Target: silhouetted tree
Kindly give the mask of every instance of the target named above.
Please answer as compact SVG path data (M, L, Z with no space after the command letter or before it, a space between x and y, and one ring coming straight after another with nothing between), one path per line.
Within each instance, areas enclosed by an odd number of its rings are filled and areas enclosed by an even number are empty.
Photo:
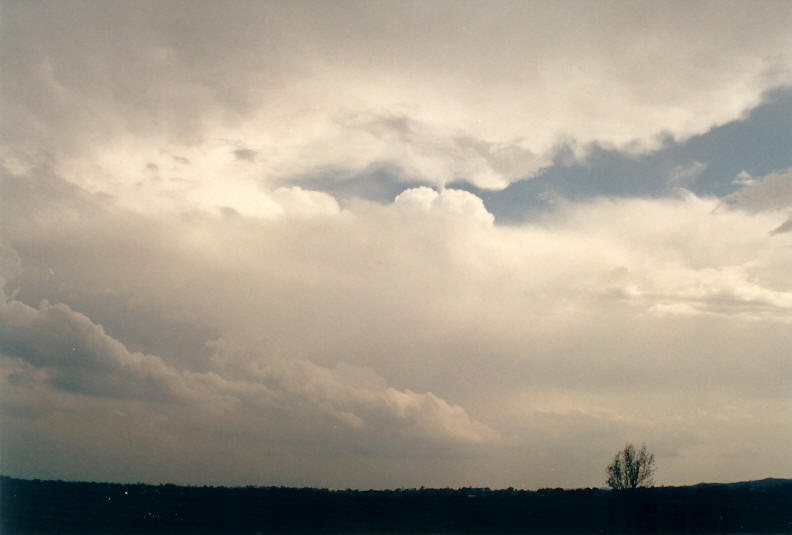
M645 444L638 453L632 444L627 444L624 449L617 453L613 461L607 468L608 477L607 483L610 488L615 490L624 489L632 489L640 487L653 487L653 476L655 472L655 456L647 451Z

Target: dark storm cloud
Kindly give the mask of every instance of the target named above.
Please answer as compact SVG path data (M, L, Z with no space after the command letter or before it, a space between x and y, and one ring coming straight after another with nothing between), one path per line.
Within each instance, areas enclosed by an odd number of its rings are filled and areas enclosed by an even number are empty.
M343 425L351 435L346 442L368 442L380 452L408 437L428 447L434 444L475 443L489 439L492 431L469 418L465 411L430 393L421 394L389 388L382 379L368 371L346 366L329 369L301 360L277 362L270 360L266 366L244 366L243 376L231 369L219 369L206 373L194 373L173 368L156 356L130 352L119 342L106 334L103 328L65 305L43 302L37 309L3 295L0 310L0 353L8 383L23 390L42 382L65 392L154 404L166 402L181 404L183 413L210 406L223 411L230 427L261 424L247 421L256 411L282 420L282 425L271 421L268 426L283 425L288 432L293 417L303 423L280 439L289 441L288 434L314 435L323 431L303 427L305 423L323 416ZM16 366L8 357L16 357L30 366ZM383 443L378 440L384 433L393 435ZM7 400L15 404L20 401L12 397Z
M129 353L123 345L106 335L102 327L93 323L84 315L74 312L66 305L43 302L37 309L3 296L0 305L0 352L20 358L44 372L47 382L58 388L77 393L159 402L173 400L184 395L185 387L178 375L169 370L159 358L148 355Z
M46 161L18 175L0 166L0 189L3 193L4 215L0 227L6 240L8 254L13 254L18 266L12 274L0 274L18 290L20 299L34 305L43 300L68 300L86 314L102 316L103 324L135 351L140 350L186 359L199 369L204 366L209 353L204 343L219 336L217 328L187 317L176 317L150 303L130 304L130 291L120 287L109 286L107 281L94 281L104 289L92 288L80 279L80 272L108 269L120 273L134 271L134 262L130 258L138 253L148 258L157 255L166 265L170 260L160 256L163 252L156 244L161 243L166 227L154 221L147 221L132 213L118 210L113 199L103 195L92 194L62 178ZM97 292L104 294L100 301L87 297ZM148 272L139 275L143 278L157 274ZM125 284L130 284L135 277L128 277ZM64 225L51 225L58 220Z

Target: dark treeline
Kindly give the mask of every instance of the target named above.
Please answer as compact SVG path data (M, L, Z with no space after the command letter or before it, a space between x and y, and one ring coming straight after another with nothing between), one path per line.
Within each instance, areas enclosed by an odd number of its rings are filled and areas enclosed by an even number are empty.
M406 489L379 491L333 491L324 489L273 487L186 487L173 485L121 484L27 480L0 476L0 531L4 534L89 533L105 534L176 533L484 533L673 533L756 532L792 533L792 480L766 480L741 484L646 488L629 491L540 489L535 491L469 488L453 489Z

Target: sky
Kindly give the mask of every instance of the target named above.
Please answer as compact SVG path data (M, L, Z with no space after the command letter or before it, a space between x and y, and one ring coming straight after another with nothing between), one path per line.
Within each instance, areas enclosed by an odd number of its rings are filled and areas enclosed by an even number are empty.
M311 486L337 488L460 487L602 487L607 464L626 443L645 444L656 456L656 484L675 485L792 476L792 46L792 4L787 1L703 2L441 2L245 2L28 2L4 0L0 5L0 405L0 474L29 478L190 484Z

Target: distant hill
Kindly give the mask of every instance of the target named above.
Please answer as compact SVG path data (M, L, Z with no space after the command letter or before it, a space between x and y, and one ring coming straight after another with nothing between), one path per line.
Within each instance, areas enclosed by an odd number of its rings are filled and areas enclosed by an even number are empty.
M779 486L792 484L792 479L768 477L760 480L752 480L740 482L724 483L699 483L693 486L695 487L712 486L745 487L756 488L770 488Z
M275 487L249 487L239 488L24 480L0 476L0 531L3 535L88 534L102 535L156 533L252 534L365 533L397 534L552 533L792 533L792 480L772 478L756 481L615 491L599 489L542 489L535 491L479 488L439 489L406 489L370 491Z

